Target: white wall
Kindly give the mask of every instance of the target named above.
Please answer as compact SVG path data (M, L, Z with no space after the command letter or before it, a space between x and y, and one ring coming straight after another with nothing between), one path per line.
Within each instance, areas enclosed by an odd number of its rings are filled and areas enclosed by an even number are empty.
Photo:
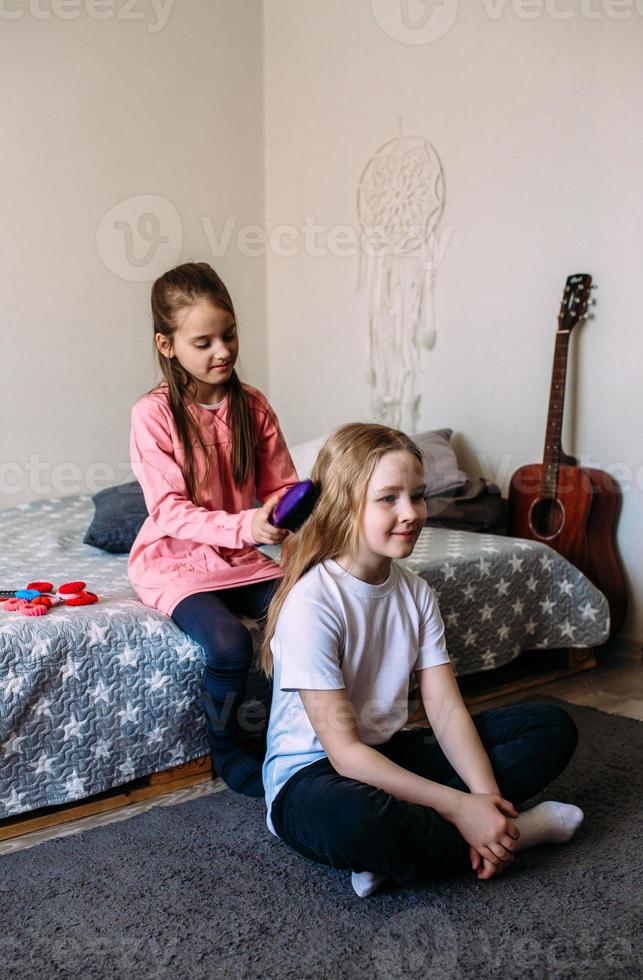
M487 12L504 8L485 0L466 0L449 32L429 44L401 43L380 27L372 12L382 0L270 0L265 4L266 184L268 229L312 219L320 226L357 225L355 195L362 168L378 147L396 135L401 114L405 133L426 136L439 150L447 177L447 203L442 225L452 233L438 272L436 297L437 345L425 358L421 427L452 426L462 458L506 487L517 466L542 459L556 316L566 275L587 270L599 286L595 314L573 338L565 447L601 468L615 468L627 477L618 540L629 578L631 610L623 635L643 639L643 469L640 418L643 301L637 272L641 254L643 145L641 124L643 13L630 9L628 19L611 20L607 2L547 4L549 10L573 9L571 19L556 19L541 6L539 19L525 20L510 2L495 20ZM268 325L271 395L292 438L313 437L344 421L372 416L366 380L366 299L355 291L357 258L308 255L303 243L294 257L268 256ZM388 28L401 33L401 2L388 0ZM419 19L425 5L411 0L409 13Z
M360 172L377 147L395 135L401 114L405 131L430 138L441 154L447 179L447 205L442 225L451 235L437 275L437 346L424 359L422 426L452 425L463 461L506 486L515 467L541 458L554 338L554 321L565 277L572 271L590 271L600 287L595 315L574 338L566 447L605 468L619 467L626 490L618 540L629 578L632 608L624 633L643 639L643 468L639 430L641 305L637 279L643 206L639 188L643 149L640 121L643 20L637 9L614 21L608 0L548 3L548 10L573 8L571 19L519 17L518 1L467 0L446 35L427 44L400 43L400 0L268 0L247 0L140 0L133 6L117 0L96 7L88 0L13 0L0 9L17 12L16 20L0 16L0 80L4 94L0 130L0 310L0 506L10 506L43 496L92 491L128 479L129 406L158 378L152 353L148 290L154 277L176 262L207 258L224 275L241 315L243 375L270 393L290 442L319 435L349 419L369 418L365 298L356 294L357 257L329 254L328 233L339 224L356 226L355 195ZM283 224L295 227L295 255L285 257L252 242L253 224L269 233ZM142 213L155 213L168 240L154 248L135 232ZM387 33L376 21L373 8L388 10ZM421 16L425 4L408 0L411 16ZM126 225L133 236L133 251L125 252ZM214 246L227 224L230 242ZM455 12L457 0L434 9Z
M3 94L0 131L1 269L0 431L1 463L0 507L48 496L94 491L129 479L129 407L160 378L153 354L149 294L152 279L179 261L208 260L221 272L237 305L242 335L241 369L260 386L267 386L264 259L244 257L233 244L222 256L212 253L206 233L209 219L216 234L230 215L242 223L263 223L262 34L260 0L231 3L226 0L137 0L136 5L117 0L100 8L112 18L97 21L92 4L78 0L75 20L62 20L54 11L74 12L74 7L14 0L1 8L22 14L12 21L0 16L0 76ZM154 227L136 224L144 213L155 215L168 242L154 248ZM122 220L132 228L131 252L126 252L125 230L113 226ZM34 17L33 8L50 16Z

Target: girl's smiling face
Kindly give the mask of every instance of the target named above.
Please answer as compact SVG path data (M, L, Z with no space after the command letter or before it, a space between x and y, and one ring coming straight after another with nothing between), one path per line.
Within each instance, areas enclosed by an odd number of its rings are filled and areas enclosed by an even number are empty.
M197 382L197 401L214 404L223 398L238 356L239 346L236 324L233 315L227 311L214 305L207 299L202 299L182 312L171 341L158 332L155 339L159 350L167 357L175 356L181 365Z
M376 583L385 581L389 574L391 560L405 558L411 554L427 515L424 495L426 488L421 464L413 454L405 450L387 452L376 464L367 488L365 501L361 517L358 555L351 558L349 565L340 561L351 573L367 582Z

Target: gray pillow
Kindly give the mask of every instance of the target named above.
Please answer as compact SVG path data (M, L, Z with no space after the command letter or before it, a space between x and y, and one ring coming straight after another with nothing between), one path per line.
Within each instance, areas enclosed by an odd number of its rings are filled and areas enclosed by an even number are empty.
M113 553L128 553L148 514L141 486L138 481L104 489L93 497L95 514L83 540L86 544Z
M411 437L421 451L424 459L424 474L427 485L426 498L441 496L448 496L466 484L467 478L466 474L458 468L457 459L450 443L453 430L446 428L412 435Z

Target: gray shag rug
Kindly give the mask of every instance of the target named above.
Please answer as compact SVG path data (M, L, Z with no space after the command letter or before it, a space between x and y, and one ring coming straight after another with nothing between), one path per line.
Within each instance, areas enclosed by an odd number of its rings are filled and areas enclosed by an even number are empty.
M575 803L585 811L584 825L568 844L542 846L522 852L505 873L485 883L466 876L430 879L408 888L386 887L368 900L354 896L348 873L316 865L293 853L266 830L263 801L241 798L228 790L171 807L159 807L128 820L54 840L0 858L0 975L4 978L174 977L179 978L373 978L420 977L432 980L558 978L633 978L641 976L640 920L643 838L640 819L642 723L538 695L520 699L562 704L580 727L579 747L565 772L529 804L550 798Z

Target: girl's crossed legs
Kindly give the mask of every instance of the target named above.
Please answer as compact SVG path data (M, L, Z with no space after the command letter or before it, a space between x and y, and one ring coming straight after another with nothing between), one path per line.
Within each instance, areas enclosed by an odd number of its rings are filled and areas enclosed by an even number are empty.
M382 790L338 775L326 757L296 772L276 796L270 813L278 835L297 852L313 860L335 867L390 876L401 883L418 875L437 875L470 869L469 846L456 827L431 808L401 801ZM571 717L561 707L540 702L490 709L472 718L491 763L501 795L517 806L543 789L564 770L575 750L579 734ZM468 792L467 787L446 758L430 728L397 732L387 743L374 747L399 765L426 778Z
M280 579L276 579L228 589L193 594L180 602L174 609L172 617L182 630L206 650L206 660L202 687L207 729L215 770L233 790L251 796L264 796L260 761L252 755L242 743L243 723L239 709L243 699L249 669L253 656L252 636L238 617L242 615L257 619L264 617Z

